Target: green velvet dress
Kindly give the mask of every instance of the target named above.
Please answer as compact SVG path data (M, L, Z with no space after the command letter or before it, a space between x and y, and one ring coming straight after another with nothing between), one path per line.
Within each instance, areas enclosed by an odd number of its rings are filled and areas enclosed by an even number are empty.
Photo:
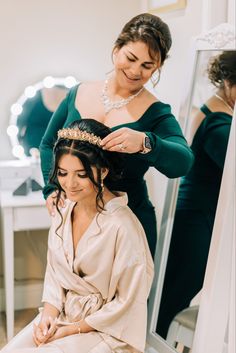
M110 187L114 190L127 192L129 201L128 205L136 215L142 224L145 230L152 255L154 256L157 236L155 210L149 199L146 183L144 179L144 175L150 166L154 167L169 178L175 178L185 175L191 167L193 160L193 155L191 150L188 146L177 121L171 112L170 106L161 102L156 102L151 105L139 119L135 122L118 125L111 129L114 130L125 127L144 132L150 137L152 147L152 151L144 155L139 153L129 154L125 154L125 168L123 178ZM46 199L53 189L52 185L48 184L49 176L52 165L53 151L52 153L53 146L57 138L57 131L62 128L67 126L74 121L82 118L75 106L75 102L78 86L74 86L70 91L65 99L53 115L40 145L41 159L42 170L45 182L44 195Z
M193 166L187 175L181 179L169 253L157 326L157 332L165 339L170 324L176 314L187 307L193 298L202 288L210 245L216 210L224 165L232 119L229 114L218 112L211 112L205 104L200 109L206 115L195 134L191 147L194 153L195 159Z

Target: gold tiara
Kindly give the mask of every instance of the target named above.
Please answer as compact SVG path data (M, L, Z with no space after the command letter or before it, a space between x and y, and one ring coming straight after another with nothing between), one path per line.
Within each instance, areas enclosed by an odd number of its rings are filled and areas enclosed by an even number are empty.
M89 133L85 131L78 129L65 128L58 131L58 138L63 138L67 139L84 141L88 142L91 144L101 147L101 143L102 139L92 133Z

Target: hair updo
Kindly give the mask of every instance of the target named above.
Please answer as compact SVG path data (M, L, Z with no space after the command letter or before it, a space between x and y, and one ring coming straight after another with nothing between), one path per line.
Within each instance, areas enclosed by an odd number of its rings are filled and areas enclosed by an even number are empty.
M168 25L165 23L158 17L152 14L145 13L136 16L129 21L123 28L114 45L114 51L117 47L119 49L130 42L134 42L141 41L147 45L149 49L149 54L151 58L157 60L157 53L160 57L158 59L163 66L163 64L168 55L167 55L172 43L171 34Z
M228 81L230 86L232 86L236 84L236 51L224 51L219 55L212 58L209 63L208 68L208 76L212 84L220 88L224 87L224 80Z

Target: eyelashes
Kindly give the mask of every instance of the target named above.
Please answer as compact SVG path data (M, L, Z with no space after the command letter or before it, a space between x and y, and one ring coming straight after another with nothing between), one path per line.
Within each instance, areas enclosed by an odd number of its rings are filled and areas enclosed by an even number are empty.
M69 174L67 172L63 172L59 170L58 169L57 175L60 177L65 177ZM77 176L80 178L87 178L88 176L86 172L84 171L85 172L77 173Z
M142 64L142 67L148 70L149 70L153 69L153 65L149 66L145 65L147 64ZM133 62L137 61L133 58L128 57L130 56L126 56L128 60L128 61Z

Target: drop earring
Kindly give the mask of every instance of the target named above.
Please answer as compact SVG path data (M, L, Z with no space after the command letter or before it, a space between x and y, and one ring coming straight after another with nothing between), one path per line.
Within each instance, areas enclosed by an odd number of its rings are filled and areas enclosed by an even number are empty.
M103 178L101 178L100 189L101 187L101 193L105 192L104 191L104 185Z
M151 81L154 89L155 85L156 86L160 79L161 71L160 69L156 69L158 70L154 72L151 77Z

